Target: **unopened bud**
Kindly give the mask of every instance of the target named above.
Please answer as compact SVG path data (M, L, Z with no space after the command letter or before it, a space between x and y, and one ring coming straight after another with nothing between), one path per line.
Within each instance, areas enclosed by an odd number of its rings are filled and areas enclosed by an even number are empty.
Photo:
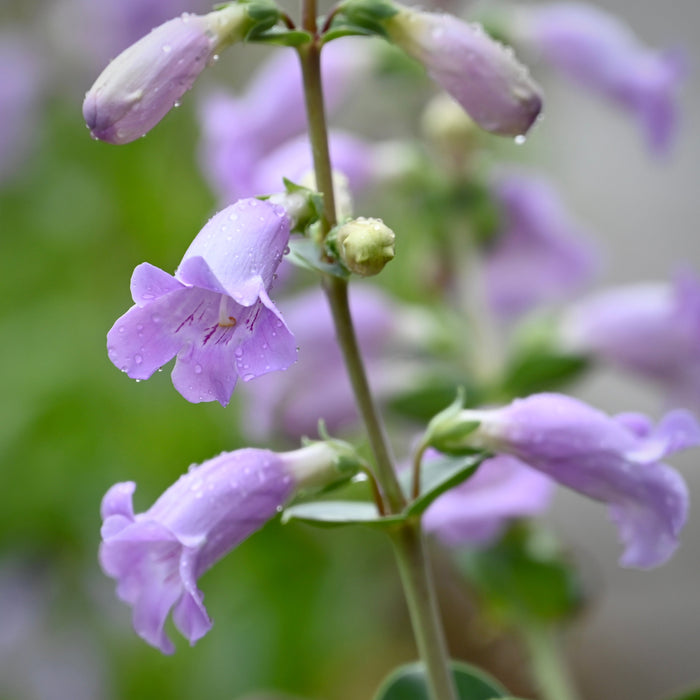
M333 238L337 254L345 266L350 270L361 276L366 277L378 274L395 255L395 233L385 225L381 219L360 217L343 224L337 229Z
M208 64L214 61L218 51L233 41L241 40L257 20L251 18L248 4L235 3L205 15L184 14L161 25L124 51L107 66L86 95L83 107L83 115L94 138L116 144L124 144L139 138L155 126L192 86L195 80Z

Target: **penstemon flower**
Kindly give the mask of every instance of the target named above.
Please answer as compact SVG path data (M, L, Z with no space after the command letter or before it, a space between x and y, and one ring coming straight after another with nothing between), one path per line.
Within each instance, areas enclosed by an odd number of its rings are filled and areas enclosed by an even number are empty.
M514 457L507 455L498 455L483 462L476 473L466 481L443 494L430 506L423 516L423 524L426 531L432 533L448 546L485 546L498 537L512 519L535 516L542 513L548 508L553 494L554 484L545 476Z
M571 307L562 318L560 334L561 342L567 350L583 353L656 382L663 388L674 403L694 408L700 407L700 281L694 273L686 270L678 275L673 284L666 283L630 285L603 291Z
M339 479L338 452L327 443L317 443L292 452L275 453L268 450L248 448L222 454L198 466L193 467L161 495L146 512L134 514L132 500L135 482L119 483L110 488L102 501L101 510L103 521L99 560L106 574L117 580L117 596L132 607L134 629L144 640L168 654L175 650L163 629L171 610L176 627L193 644L208 632L212 624L203 603L203 595L197 586L197 579L214 564L278 513L300 489L322 486Z
M580 226L573 220L555 190L544 178L517 171L504 171L497 175L490 188L501 211L502 220L496 239L485 255L484 276L489 301L494 311L503 316L515 316L527 311L536 305L565 298L579 289L592 278L598 262L595 247Z
M488 36L480 25L466 23L451 15L418 11L395 4L396 13L386 19L384 25L392 42L408 54L424 64L431 78L455 98L478 125L489 132L517 137L526 134L541 111L542 101L539 88L531 78L525 66L518 62L511 50Z
M609 99L631 113L645 130L649 146L658 153L667 149L673 136L676 124L677 99L680 82L684 74L684 59L678 51L655 51L644 46L624 23L602 9L584 3L562 2L548 5L514 8L508 28L516 41L531 48L572 80Z
M174 277L147 262L139 265L132 276L131 289L135 305L117 320L107 336L109 357L116 366L134 379L147 379L160 367L177 355L172 377L175 388L190 402L219 401L223 406L228 403L239 376L246 381L271 371L287 369L296 359L296 344L268 293L289 238L290 222L281 206L247 198L217 213L205 226L187 250Z
M457 444L482 448L511 455L563 485L610 506L610 514L617 527L625 549L620 561L624 566L650 568L663 564L677 547L679 534L687 518L688 494L683 478L674 470L659 461L670 453L700 444L700 426L691 413L681 410L670 412L655 429L646 417L639 414L624 414L613 417L565 395L544 393L517 400L503 408L488 410L465 410L445 421L444 428L452 435L456 426L478 424L475 430L457 439Z
M246 5L242 3L234 3L205 15L184 14L161 25L124 51L107 66L86 95L83 107L83 115L94 138L116 144L124 144L139 138L155 126L191 87L198 76L224 46L243 38L252 25Z

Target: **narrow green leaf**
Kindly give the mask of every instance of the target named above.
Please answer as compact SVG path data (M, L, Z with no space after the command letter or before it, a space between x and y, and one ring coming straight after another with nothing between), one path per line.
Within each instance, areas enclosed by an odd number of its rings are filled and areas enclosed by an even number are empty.
M308 239L296 239L289 242L290 252L286 258L289 262L300 267L314 271L329 274L346 280L349 276L349 272L336 263L329 263L321 260L318 248L314 242Z
M400 524L406 517L402 515L386 516L380 516L374 504L369 502L359 501L318 501L294 505L284 510L281 522L286 523L292 520L299 520L312 525L328 528L352 525L365 525L371 527L382 528Z
M481 453L452 457L446 456L442 458L428 461L423 466L421 472L421 492L418 498L407 507L405 514L411 516L421 514L442 494L472 476L482 462L489 455ZM403 480L410 479L411 475L405 471L402 475Z
M430 700L422 662L401 666L395 670L384 680L373 700ZM451 664L459 700L491 700L509 697L504 687L497 681L480 669L465 663L452 661Z

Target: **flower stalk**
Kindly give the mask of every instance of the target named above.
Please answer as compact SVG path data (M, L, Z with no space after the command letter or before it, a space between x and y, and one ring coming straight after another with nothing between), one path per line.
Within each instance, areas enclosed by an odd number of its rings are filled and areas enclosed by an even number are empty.
M450 669L446 643L438 612L435 593L419 520L406 522L391 535L419 652L425 668L431 700L458 700ZM383 502L378 505L380 512L397 513L405 507L405 498L395 473L394 464L380 413L369 386L348 303L348 281L329 275L324 275L323 286L331 309L337 336L352 386L358 408L366 428L375 462L377 480ZM321 222L321 241L337 222L320 65L320 45L316 36L310 43L299 48L303 79L309 132L317 187L324 197L324 210ZM302 14L304 28L316 35L315 0L303 0Z

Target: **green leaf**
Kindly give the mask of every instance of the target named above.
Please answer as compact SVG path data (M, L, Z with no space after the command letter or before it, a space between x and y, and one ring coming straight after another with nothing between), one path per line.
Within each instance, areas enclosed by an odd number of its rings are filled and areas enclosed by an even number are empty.
M511 397L524 396L546 390L554 389L574 379L588 367L589 362L585 357L560 353L552 350L534 348L530 351L514 358L507 369L502 385L504 392Z
M365 525L371 527L382 528L399 524L406 518L402 515L381 516L378 512L374 503L359 501L318 501L294 505L284 510L281 521L285 524L291 520L299 520L309 524L328 528L352 525Z
M275 26L265 31L253 33L247 37L248 41L262 42L266 43L293 47L308 43L312 38L310 33L302 30L289 30L283 27Z
M430 700L422 662L402 666L394 670L383 682L373 700ZM491 700L509 697L502 685L482 670L465 663L452 661L451 665L459 700Z
M421 514L443 493L472 476L482 462L489 455L482 453L454 457L446 456L442 458L428 461L421 468L421 492L418 498L406 508L405 514L409 516ZM410 470L406 470L402 475L402 481L408 481L411 477Z
M700 700L700 688L695 690L687 691L681 695L670 698L667 700Z
M568 619L580 609L584 600L582 589L573 568L559 550L555 540L542 530L522 524L512 527L500 541L487 549L459 552L457 562L476 588L483 600L494 612L512 622L532 621L549 623Z
M349 272L338 264L326 262L321 259L318 247L312 240L306 239L296 239L289 242L290 253L285 257L288 261L300 267L314 271L333 275L346 280L349 276Z

